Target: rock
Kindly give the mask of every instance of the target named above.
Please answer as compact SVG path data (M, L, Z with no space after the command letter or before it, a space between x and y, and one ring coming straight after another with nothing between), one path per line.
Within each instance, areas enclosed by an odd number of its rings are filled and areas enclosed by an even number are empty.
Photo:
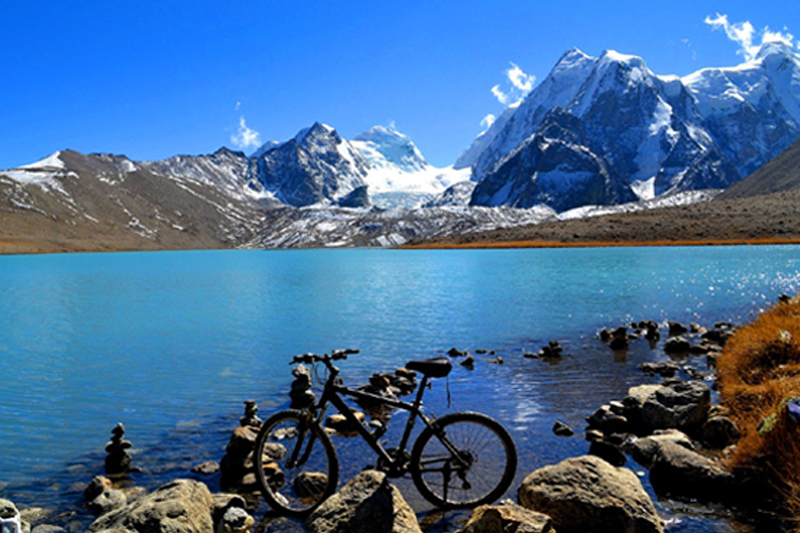
M337 493L320 505L306 520L306 530L311 533L422 533L415 514L397 489L389 483L384 473L368 470L359 474Z
M624 468L616 468L598 457L583 456L566 460L556 465L544 467L526 477L519 489L518 496L521 505L530 510L546 514L552 518L553 526L558 533L584 533L588 531L595 533L645 533L662 532L661 522L652 503L635 474Z
M472 355L468 355L460 364L469 370L473 370L474 368L474 363L475 361L473 356Z
M128 503L126 493L119 489L106 488L103 492L87 503L88 508L96 515L100 516L123 507Z
M605 437L601 431L594 429L587 429L585 435L585 440L589 442L602 441Z
M446 352L449 356L455 358L455 357L459 357L467 355L468 352L464 351L459 351L457 348L453 347L451 349Z
M254 518L243 508L237 507L230 507L224 514L222 518L215 528L215 533L245 533L250 531L255 522Z
M682 354L689 353L691 349L691 344L688 340L681 336L676 336L667 340L664 344L664 352L668 354Z
M610 342L609 345L610 348L615 351L619 351L627 349L629 346L629 341L627 337L613 337Z
M19 516L19 512L15 504L9 500L4 499L0 499L0 519L11 519Z
M252 426L239 426L234 429L230 440L225 449L227 454L220 460L220 484L223 491L236 491L251 486L243 479L249 474L253 473L252 454L259 429Z
M302 364L298 364L293 368L291 373L295 378L291 385L291 389L289 394L291 401L290 407L293 409L302 409L308 407L314 403L316 398L311 388L312 380L312 373L309 368Z
M630 451L632 456L635 461L646 468L651 468L656 455L660 449L662 444L666 442L671 442L690 450L694 450L694 446L690 438L684 433L675 429L669 429L667 430L658 430L652 435L637 439L632 443Z
M565 423L557 420L554 425L552 430L555 435L562 437L570 437L574 435L573 429Z
M12 501L0 498L0 530L4 533L16 533L22 531L25 529L30 530L29 524L22 521L19 511L16 506Z
M711 406L709 388L702 382L685 382L674 380L668 384L660 387L649 395L642 406L641 413L644 424L652 430L675 428L689 434L699 429L705 422Z
M32 528L31 533L67 533L67 530L62 527L54 525L48 524L40 524Z
M700 454L674 442L662 442L655 456L650 471L650 481L657 493L681 499L695 499L705 501L725 501L730 499L737 491L733 475L719 467L715 462Z
M257 428L260 428L263 422L257 415L258 407L255 400L247 400L244 402L245 408L244 416L240 420L240 426L253 426Z
M464 527L461 533L555 533L552 526L552 521L549 516L529 510L515 504L508 504L495 506L483 505L474 510L471 517Z
M596 440L591 443L589 451L589 455L599 457L615 467L623 467L627 461L627 458L620 448L613 444L604 440Z
M489 363L495 364L502 365L504 362L503 358L500 356L498 356L494 358L488 360Z
M674 362L647 362L639 365L639 369L649 376L659 375L666 378L674 376L680 368L678 364Z
M612 409L610 405L603 405L590 416L586 419L590 429L598 429L606 434L625 432L628 430L628 421L626 417L615 413Z
M202 475L212 475L220 470L220 466L218 462L214 461L209 461L193 466L190 472Z
M160 487L152 493L126 506L101 516L90 525L88 533L151 533L155 532L172 533L208 533L214 530L212 515L214 509L214 502L208 488L202 483L191 480L177 480Z
M669 336L673 337L681 335L687 333L688 329L682 324L678 322L672 321L668 321L668 326Z
M715 416L709 418L704 425L701 432L701 436L704 444L713 449L723 449L737 441L740 437L740 432L736 423L728 417L724 416Z
M96 476L86 487L83 492L84 498L88 501L93 500L106 490L112 488L112 483L110 479L104 476Z
M358 435L358 430L344 415L337 413L327 417L324 423L324 426L333 430L340 436L347 437L353 437ZM358 411L354 411L354 413L359 422L363 424L366 418L365 413Z
M125 429L122 423L118 423L112 430L112 436L110 442L106 443L105 450L108 454L105 460L105 472L109 475L114 475L125 474L131 470L132 458L126 450L132 448L132 443L124 439L125 433Z

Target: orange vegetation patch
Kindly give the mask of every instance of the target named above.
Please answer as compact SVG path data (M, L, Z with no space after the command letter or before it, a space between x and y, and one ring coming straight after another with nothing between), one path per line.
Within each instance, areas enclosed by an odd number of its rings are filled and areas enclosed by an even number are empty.
M697 240L666 240L644 241L582 241L570 242L539 240L499 241L451 242L435 242L410 244L397 247L403 249L497 249L530 248L568 248L601 247L659 246L703 246L726 245L764 245L787 244L800 244L800 238L761 238L759 239L719 239Z
M800 299L796 298L779 304L763 314L752 323L739 329L727 343L718 361L718 380L723 405L729 408L743 435L728 461L731 468L756 468L763 471L773 485L783 496L787 510L795 517L800 517L800 425L789 415L785 406L786 400L800 396Z

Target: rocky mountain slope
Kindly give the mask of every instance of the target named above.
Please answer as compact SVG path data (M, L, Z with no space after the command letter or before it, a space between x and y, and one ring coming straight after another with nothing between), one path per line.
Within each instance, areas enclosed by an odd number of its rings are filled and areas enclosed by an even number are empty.
M173 163L184 171L167 179L158 172L159 164L136 163L124 157L101 154L84 155L73 151L58 152L39 162L17 169L0 172L0 249L11 252L68 250L228 248L251 238L260 225L261 214L271 201L265 194L251 193L237 173L240 156L225 149L215 154L189 160L175 157ZM217 172L209 172L207 166L214 168ZM192 176L199 171L200 178Z
M753 60L733 68L702 70L684 78L654 75L641 58L608 51L597 59L574 49L563 56L545 80L515 107L509 109L463 153L455 167L471 166L476 184L470 200L471 205L526 207L544 203L559 211L586 204L616 204L636 198L644 200L683 191L726 188L782 151L800 136L800 58L790 47L777 43L766 43Z
M720 195L719 199L726 199L743 198L780 192L800 190L800 140L783 152L765 164L748 177L731 186Z

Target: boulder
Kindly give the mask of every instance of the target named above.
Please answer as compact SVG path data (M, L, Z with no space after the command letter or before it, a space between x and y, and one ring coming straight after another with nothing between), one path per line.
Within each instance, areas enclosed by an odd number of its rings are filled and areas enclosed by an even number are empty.
M597 409L593 414L586 418L588 424L590 429L598 429L605 434L620 433L628 431L629 427L627 418L615 412L610 405L604 405Z
M687 332L688 330L684 325L678 322L674 321L668 321L668 329L670 337L681 335Z
M630 451L632 456L635 461L646 468L651 468L656 455L664 442L671 442L690 450L694 450L694 446L691 440L687 435L680 431L675 429L669 429L667 430L658 430L652 435L637 439L630 445Z
M207 533L213 531L213 522L214 502L208 488L202 483L191 480L177 480L160 487L155 491L130 504L101 516L90 525L88 533Z
M639 369L649 376L659 375L665 378L673 377L677 373L680 368L678 364L674 362L647 362L639 365Z
M554 528L560 533L640 533L662 532L661 521L652 502L634 473L627 469L614 467L602 459L591 456L583 456L566 460L556 465L544 467L526 477L519 489L518 496L521 505L530 510L546 514L552 518Z
M625 465L628 459L620 448L620 447L606 440L596 440L591 442L590 448L588 454L594 456L601 458L613 466L620 467Z
M740 432L737 424L731 418L724 416L713 416L708 419L704 425L701 432L703 443L713 449L723 449L737 441L740 437Z
M677 336L671 338L665 342L664 347L664 352L670 354L685 354L691 352L691 343L685 338L681 336Z
M478 507L474 510L470 519L463 528L462 533L504 533L508 532L521 533L555 533L549 516L529 510L521 506L512 504L493 506L486 505Z
M22 531L23 525L19 512L15 504L9 500L0 498L0 530L13 532L18 531Z
M698 429L705 423L711 406L710 393L708 386L700 382L684 382L677 380L671 380L665 385L660 387L650 394L643 403L641 410L642 421L650 430L675 428L689 434Z
M367 470L352 479L348 484L313 511L306 521L306 530L310 533L422 533L414 512L396 488L390 484L385 474L372 470Z
M731 473L724 470L715 462L710 459L675 442L663 442L654 457L650 471L650 481L655 491L660 494L680 499L711 501L729 501L735 496L737 489L734 477Z

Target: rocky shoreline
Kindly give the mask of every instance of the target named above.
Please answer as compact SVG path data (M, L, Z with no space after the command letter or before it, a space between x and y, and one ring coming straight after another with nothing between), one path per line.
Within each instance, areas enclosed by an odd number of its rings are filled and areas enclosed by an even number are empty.
M650 483L658 496L681 501L711 502L739 508L776 508L775 493L762 484L762 477L752 470L729 471L723 464L739 438L739 430L724 408L712 404L713 370L727 340L737 328L723 322L707 329L700 325L644 321L601 330L596 341L607 345L612 354L627 350L632 343L643 342L661 346L665 360L640 365L644 384L630 388L625 398L612 399L587 415L584 435L590 446L587 455L570 458L530 472L515 490L517 499L475 509L461 531L467 533L490 531L562 532L662 532L665 524L636 474L626 466L631 460L649 470ZM105 476L97 476L84 488L82 507L97 515L86 531L93 533L106 532L237 533L270 531L270 518L258 520L260 501L252 471L252 448L260 423L255 402L249 401L220 461L196 465L192 472L199 477L220 474L222 492L213 495L207 484L197 479L177 479L149 492L130 483L137 466L127 451L132 447L121 424L114 429L106 450ZM313 533L377 531L417 532L422 530L412 509L383 473L367 470L353 478L334 496L309 517L302 527ZM0 499L0 523L11 533L68 533L84 530L80 522L63 520L70 512L56 514L35 508L18 510L12 501ZM447 353L466 367L489 363L502 364L502 358L482 349L472 353L454 348ZM551 362L565 356L563 345L553 340L534 353L524 353L526 359ZM574 429L555 419L553 432L565 438L581 438ZM696 358L704 358L706 370L693 363ZM661 383L651 383L657 375Z

